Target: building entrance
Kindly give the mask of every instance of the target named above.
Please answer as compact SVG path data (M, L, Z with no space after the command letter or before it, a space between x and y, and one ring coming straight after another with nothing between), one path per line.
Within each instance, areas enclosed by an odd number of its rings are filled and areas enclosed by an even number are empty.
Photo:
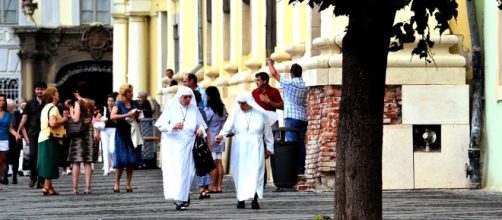
M103 61L101 62L86 61L81 63L71 64L61 69L56 76L56 84L60 97L61 102L63 102L67 99L75 100L73 93L75 92L77 84L82 81L87 82L90 86L91 98L96 102L96 106L100 109L106 104L106 98L108 94L112 93L112 86L113 82L112 71L112 62Z

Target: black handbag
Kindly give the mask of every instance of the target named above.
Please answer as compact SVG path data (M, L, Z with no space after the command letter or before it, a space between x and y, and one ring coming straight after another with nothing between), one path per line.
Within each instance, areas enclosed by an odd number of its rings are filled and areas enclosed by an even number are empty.
M193 155L195 166L196 172L198 176L203 176L207 174L216 168L215 162L214 162L211 151L206 143L203 138L196 138L193 150Z
M80 118L79 122L75 122L72 118L69 119L67 123L67 130L68 136L73 137L84 133L84 119L82 114L80 114Z

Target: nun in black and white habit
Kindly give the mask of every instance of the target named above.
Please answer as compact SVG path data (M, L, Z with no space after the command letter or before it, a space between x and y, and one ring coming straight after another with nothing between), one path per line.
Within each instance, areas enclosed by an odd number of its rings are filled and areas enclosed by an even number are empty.
M164 196L166 200L173 200L176 206L176 210L185 210L189 203L189 194L191 185L195 175L195 168L193 158L192 151L196 137L206 136L205 131L207 127L197 107L195 98L192 89L184 86L180 86L174 98L165 105L162 114L157 121L155 125L162 132L161 143L161 153L163 181Z
M265 163L265 159L273 153L273 136L271 126L277 119L277 114L274 112L266 111L256 103L250 92L242 92L236 99L236 104L219 134L216 138L217 143L230 134L234 134L231 145L231 160L232 172L236 190L236 194L238 202L237 208L245 208L244 200L253 199L251 204L253 209L259 209L258 198L263 198Z

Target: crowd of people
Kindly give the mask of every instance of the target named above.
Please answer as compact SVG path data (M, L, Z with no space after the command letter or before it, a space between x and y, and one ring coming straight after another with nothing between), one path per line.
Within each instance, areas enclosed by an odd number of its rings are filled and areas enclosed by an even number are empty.
M46 196L60 195L54 188L52 182L59 177L61 167L63 167L63 175L72 175L73 194L79 195L79 176L83 168L85 184L83 194L91 194L93 166L97 159L101 145L103 162L103 177L115 171L114 193L121 192L121 176L126 171L125 192L133 192L132 181L134 170L143 164L141 153L143 143L138 122L144 117L156 119L155 125L161 133L161 158L164 199L173 201L176 210L186 210L190 203L190 190L194 182L199 190L199 199L210 199L210 194L223 192L222 185L224 170L222 162L226 138L232 136L230 161L236 191L237 209L245 208L245 201L251 199L251 208L260 209L258 199L263 198L263 190L266 183L265 161L274 151L274 139L273 130L278 127L278 117L275 110L284 110L284 121L286 126L297 128L300 132L286 134L286 141L303 141L307 124L305 107L307 91L305 84L301 78L302 70L298 64L292 64L290 72L291 78L282 77L276 72L272 59L267 59L270 75L278 81L284 90L282 98L279 90L269 85L269 74L261 71L255 75L256 88L251 92L242 92L235 98L235 106L229 115L217 87L210 86L204 89L197 84L196 74L185 74L175 96L164 105L160 115L160 109L153 102L146 92L140 91L137 100L133 99L133 87L129 84L120 85L119 91L108 95L106 99L106 106L96 108L95 101L91 98L89 84L80 81L74 92L74 98L60 103L58 90L41 82L34 85L35 97L27 102L24 107L17 109L12 100L7 100L4 95L0 95L0 182L8 185L7 164L11 165L13 172L12 183L17 184L17 173L23 141L29 146L29 158L21 169L30 168L30 181L28 186L42 189L42 194ZM197 138L204 140L210 149L216 168L202 176L196 174L192 149ZM300 151L298 174L304 173L305 149L304 145L299 145ZM166 86L173 86L179 83L172 78L174 72L168 68L165 75L170 78Z

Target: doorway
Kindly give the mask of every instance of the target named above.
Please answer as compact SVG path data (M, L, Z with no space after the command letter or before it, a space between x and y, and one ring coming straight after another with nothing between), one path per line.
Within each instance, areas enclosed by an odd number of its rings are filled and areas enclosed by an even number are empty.
M56 84L60 97L60 102L63 102L68 99L75 101L74 93L76 89L77 84L82 81L87 82L90 86L91 93L89 98L93 99L96 103L96 105L100 110L106 103L107 95L112 93L113 80L112 63L107 61L99 62L87 61L82 63L71 64L61 69L56 76Z

